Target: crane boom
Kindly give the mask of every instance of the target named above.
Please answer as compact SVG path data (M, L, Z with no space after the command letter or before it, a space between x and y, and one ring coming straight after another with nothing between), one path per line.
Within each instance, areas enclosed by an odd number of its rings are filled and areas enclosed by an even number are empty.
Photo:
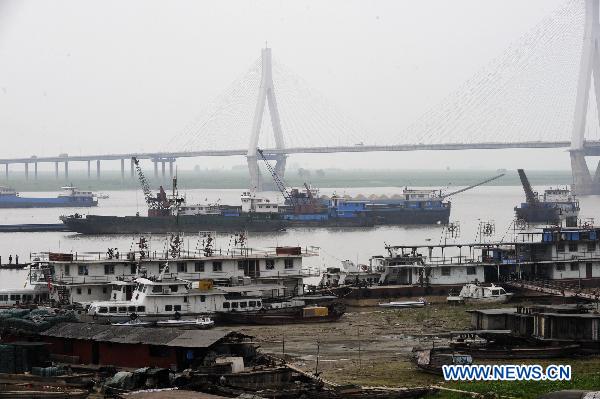
M152 193L148 182L140 166L139 161L136 157L132 157L132 161L134 162L136 170L144 195L145 200L149 208L153 209L157 207L157 203Z
M537 196L534 192L528 179L523 169L518 169L518 173L526 196L526 202L529 204L538 204L539 200Z
M481 182L475 184L450 193L448 194L442 195L441 198L446 198L456 194L458 194L476 187L486 184L499 178L504 176L506 174L499 174L499 175L492 177Z
M296 199L291 194L288 190L287 186L283 180L279 176L274 169L268 162L264 155L262 150L257 148L258 153L264 162L274 181L278 189L281 193L283 195L284 199L294 206L298 206Z

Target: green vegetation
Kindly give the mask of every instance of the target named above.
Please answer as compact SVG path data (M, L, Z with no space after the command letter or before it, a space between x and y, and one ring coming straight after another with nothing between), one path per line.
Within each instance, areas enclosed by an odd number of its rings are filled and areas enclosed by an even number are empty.
M457 186L464 186L476 183L499 173L494 170L350 170L331 169L318 170L300 169L296 170L288 170L284 180L292 186L301 186L305 181L322 188L332 187L349 188L356 187L384 187L425 186L443 188ZM119 190L140 188L136 177L131 178L127 169L123 181L119 171L103 171L100 180L96 180L94 172L89 180L85 172L73 170L70 175L66 181L62 172L57 180L52 172L39 172L38 180L34 180L30 170L30 180L25 180L23 171L11 171L8 182L0 177L0 184L10 186L20 191L56 191L60 185L73 184L81 188L95 190ZM246 169L235 168L231 170L185 170L178 173L179 185L182 190L199 188L220 189L246 189L248 184L248 173ZM528 175L533 185L542 186L572 183L570 171L528 171ZM521 185L516 171L508 171L506 176L488 184L501 186L510 185ZM154 179L152 170L144 170L153 188L161 184L170 187L170 179ZM271 178L267 173L263 172L264 182L271 184Z

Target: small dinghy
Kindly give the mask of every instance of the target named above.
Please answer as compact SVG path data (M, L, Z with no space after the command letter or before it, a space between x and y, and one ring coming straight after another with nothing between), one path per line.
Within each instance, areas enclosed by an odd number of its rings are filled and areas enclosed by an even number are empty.
M201 329L208 329L214 327L214 322L211 318L205 317L194 319L176 319L156 321L156 325L160 327L191 327Z
M125 322L115 323L111 323L111 325L116 326L137 326L141 327L148 326L152 326L154 323L146 321L143 321L138 318L134 318L136 319L132 319Z
M423 307L427 305L427 301L423 298L418 299L420 300L414 301L407 301L395 302L381 303L377 304L381 307L396 308L416 308Z

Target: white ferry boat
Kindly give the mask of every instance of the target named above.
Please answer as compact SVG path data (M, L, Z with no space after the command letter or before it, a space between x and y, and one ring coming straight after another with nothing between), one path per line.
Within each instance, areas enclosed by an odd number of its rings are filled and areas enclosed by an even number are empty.
M183 238L174 235L166 245L167 251L152 251L147 241L142 239L137 244L137 250L121 253L115 248L111 248L105 253L47 253L35 254L32 263L30 275L30 284L50 287L49 298L57 303L67 304L78 303L86 306L93 302L119 299L113 297L118 290L122 295L121 300L130 301L138 284L136 280L142 278L155 281L161 275L163 279L173 278L196 282L203 280L212 280L216 287L230 286L267 285L282 286L280 295L290 296L304 295L303 277L309 274L302 266L303 258L318 255L318 247L280 247L260 249L245 247L245 236L238 235L229 239L231 247L219 250L214 248L214 235L206 233L199 238L198 250L188 250L183 248ZM168 270L164 269L168 263Z
M92 302L86 313L94 319L123 320L141 318L145 322L158 320L157 324L166 325L176 323L179 318L185 318L194 317L221 312L247 312L261 310L266 307L263 302L270 301L274 298L281 298L285 290L284 285L268 284L258 284L229 287L214 287L210 281L203 281L197 284L181 279L160 277L156 279L139 278L135 280L135 287L131 299L126 300L119 284L115 285L111 295L114 300ZM275 306L280 308L302 306L305 302L297 300L279 300Z

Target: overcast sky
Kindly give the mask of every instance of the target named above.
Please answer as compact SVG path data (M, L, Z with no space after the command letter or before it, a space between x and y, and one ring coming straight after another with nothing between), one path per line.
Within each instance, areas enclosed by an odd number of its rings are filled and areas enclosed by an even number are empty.
M0 128L3 137L0 157L139 151L158 151L193 120L204 106L221 93L257 59L266 40L275 59L292 69L339 109L373 132L394 134L444 98L502 52L508 45L565 2L553 0L475 0L249 1L59 1L0 0ZM321 156L294 156L291 161L308 167L443 168L504 167L569 168L569 159L565 150L437 153L406 153ZM244 159L200 159L185 163L204 167L239 164Z

